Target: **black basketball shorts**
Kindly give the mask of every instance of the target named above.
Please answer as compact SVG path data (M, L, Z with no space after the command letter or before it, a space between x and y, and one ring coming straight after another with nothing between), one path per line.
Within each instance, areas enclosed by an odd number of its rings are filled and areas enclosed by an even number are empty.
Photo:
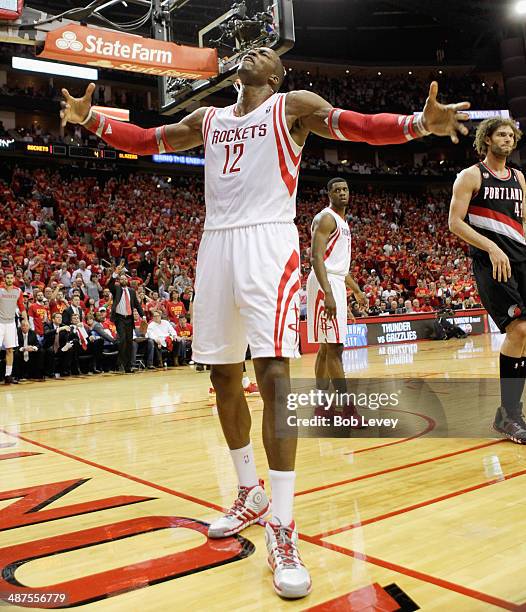
M493 268L489 256L483 257L475 256L473 260L473 270L482 304L488 312L502 333L506 333L506 328L514 319L526 318L526 262L511 262L512 276L507 282L499 282L493 278Z

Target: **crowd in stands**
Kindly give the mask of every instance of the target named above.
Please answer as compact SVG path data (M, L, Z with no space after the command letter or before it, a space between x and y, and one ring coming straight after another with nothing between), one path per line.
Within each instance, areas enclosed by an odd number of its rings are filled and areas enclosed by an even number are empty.
M496 82L486 82L484 76L476 73L458 74L449 73L444 67L443 72L426 75L385 73L373 75L353 74L352 70L340 76L330 76L310 71L288 69L283 90L309 89L316 92L338 107L370 113L381 112L394 112L407 113L422 109L427 95L429 84L432 80L439 80L439 95L449 102L468 100L472 102L472 107L480 110L505 108L503 93ZM149 97L145 91L116 88L112 88L111 95L104 91L104 85L98 87L94 95L95 103L145 110L156 110L156 92L153 80ZM42 80L42 86L25 87L13 85L0 87L0 95L21 95L51 99L60 99L60 91L51 82L47 84ZM10 57L15 54L34 58L33 49L24 45L16 45L0 43L0 56ZM130 74L129 79L134 79L136 75Z
M383 73L379 75L347 74L339 76L330 76L303 70L288 69L283 90L307 89L318 93L337 107L369 113L393 112L410 113L423 109L431 80L439 80L439 95L449 102L458 102L469 99L473 107L479 110L504 108L504 96L497 83L487 82L484 76L476 73L460 74L448 74L445 68L442 74L433 73L427 76L408 74ZM105 103L109 105L140 109L144 111L156 110L156 92L152 89L153 95L147 96L146 91L132 91L114 87L109 95L104 92L104 85L95 91L94 99L96 104ZM19 95L44 98L51 100L60 98L60 91L53 84L42 81L42 86L24 87L13 85L0 87L0 95ZM9 45L0 43L0 56L24 55L30 57L34 56L32 50L24 45Z
M447 230L447 215L450 193L421 194L395 193L368 189L361 191L352 190L347 216L353 239L351 273L367 297L368 307L362 311L354 300L350 300L350 311L356 317L424 312L432 312L442 308L453 309L470 309L481 305L472 274L466 245ZM304 277L310 269L310 224L314 215L326 204L326 196L323 190L315 188L304 188L300 195L297 220L302 248L302 269Z
M145 367L169 363L173 365L190 361L191 309L197 250L204 222L204 198L202 178L195 176L170 179L145 174L105 179L95 177L65 179L52 170L15 168L9 182L0 182L0 285L7 270L15 272L15 283L23 292L31 329L35 332L43 358L35 366L38 376L75 373L83 368L95 372L111 368L118 341L110 315L112 300L108 286L114 267L124 259L131 287L135 288L147 319L136 316L135 345ZM352 189L348 216L353 238L354 259L350 271L368 298L368 308L362 310L350 299L350 314L356 317L433 311L442 308L474 308L480 303L471 273L465 246L446 230L448 193L412 194L378 191L372 188ZM302 254L302 273L304 282L310 270L310 226L313 216L328 203L323 187L303 187L298 196L298 223Z
M436 161L425 158L418 164L402 163L394 160L389 162L380 161L377 167L367 162L349 161L334 163L324 160L319 157L306 153L302 156L301 167L304 169L343 174L379 175L420 176L440 176L453 175L462 170L465 165L459 165L446 160ZM6 131L2 121L0 121L0 138L13 138L18 141L39 144L57 143L71 145L96 147L100 148L107 145L94 135L78 126L68 125L63 136L55 135L44 131L38 123L34 123L26 128L20 127L15 130ZM191 151L193 155L204 156L203 148L197 148Z
M101 85L94 91L93 100L94 104L127 108L133 108L142 109L142 111L156 111L156 101L152 101L151 96L148 96L146 91L134 91L119 89L108 94L105 90L105 86ZM21 86L4 84L0 86L0 96L24 96L38 99L55 100L58 102L63 99L60 89L55 86L54 81L48 81L42 80L40 85Z
M506 108L503 93L500 89L498 83L485 83L484 77L476 74L465 74L456 76L431 74L427 78L419 77L413 74L386 74L371 76L349 74L338 77L330 77L297 70L288 71L284 86L288 91L303 89L314 91L332 103L336 107L368 113L393 112L408 114L423 109L431 80L437 80L439 84L439 98L448 102L470 101L472 108L479 110Z
M176 365L190 361L192 329L189 317L192 302L195 250L200 230L200 220L196 213L202 203L202 187L195 178L180 182L175 197L168 193L169 183L153 177L134 177L126 181L111 180L100 186L95 179L63 181L59 175L42 170L32 172L16 168L10 184L0 184L0 284L7 270L15 271L15 283L23 292L31 326L37 335L40 349L49 356L53 350L58 355L53 362L45 359L35 367L40 379L43 367L47 375L77 373L81 365L94 373L115 366L118 342L115 326L109 317L112 301L108 286L114 265L125 259L131 286L136 289L146 316L146 322L136 317L135 343L145 365L153 368L161 363ZM77 328L87 332L86 346L88 351L84 356ZM182 244L178 230L186 226L188 239ZM91 357L80 364L76 355ZM79 315L79 321L72 321L72 314ZM54 346L55 334L59 339Z
M306 169L340 174L381 175L422 176L437 176L454 175L461 171L467 164L459 165L446 160L439 161L431 160L424 157L421 163L415 164L403 163L395 161L389 162L380 161L377 166L367 162L350 161L346 160L335 163L324 160L316 156L312 156L307 153L302 156L301 168Z
M388 112L412 113L423 108L430 81L438 78L440 95L444 100L453 101L470 100L473 109L495 109L506 108L504 96L497 83L484 82L484 76L476 74L450 75L431 75L427 77L405 74L387 74L368 76L361 74L344 74L340 78L294 70L287 73L284 90L307 89L318 92L335 106L367 113ZM133 89L99 84L94 93L93 100L95 104L125 108L143 112L156 111L158 107L156 88ZM77 126L67 126L65 134L51 133L36 125L17 125L16 130L5 131L0 137L10 136L22 141L46 144L52 142L83 145L104 146L100 141ZM0 86L0 97L24 96L29 98L56 101L57 107L62 99L59 80L36 77L34 84L27 86L23 80L18 83L15 78ZM376 167L366 164L348 164L340 171L364 174L398 174L439 175L456 171L455 167L436 162L409 167L394 162ZM12 54L15 46L0 44L0 53ZM306 167L316 168L325 163L314 160L304 161ZM234 90L224 90L224 95L230 99ZM20 52L28 53L27 47L21 46Z

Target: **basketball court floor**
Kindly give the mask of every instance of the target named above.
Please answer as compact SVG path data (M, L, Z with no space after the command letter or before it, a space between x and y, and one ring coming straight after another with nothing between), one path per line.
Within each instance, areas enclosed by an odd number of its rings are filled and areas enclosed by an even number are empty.
M526 514L523 509L526 490L526 449L492 437L489 422L487 437L455 439L429 438L429 427L406 439L303 439L299 441L295 514L300 533L302 556L314 579L310 597L294 602L280 600L273 592L271 576L267 568L263 528L256 524L237 537L208 542L205 525L233 500L236 482L213 402L208 398L209 377L186 367L156 373L50 381L0 389L0 594L66 594L68 607L83 605L83 610L398 610L393 598L403 601L402 610L526 610ZM345 352L349 377L464 377L497 376L499 335L485 335L467 339L374 347ZM314 356L308 354L291 366L295 377L312 377ZM261 427L262 401L249 397L255 433ZM260 435L253 438L260 475L266 477L266 465ZM44 605L19 601L11 607L60 607L60 601Z

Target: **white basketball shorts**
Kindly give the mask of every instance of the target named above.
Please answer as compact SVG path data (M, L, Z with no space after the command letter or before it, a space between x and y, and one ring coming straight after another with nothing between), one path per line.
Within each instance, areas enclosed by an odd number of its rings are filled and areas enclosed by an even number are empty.
M336 318L328 322L325 316L325 295L317 279L313 270L308 275L307 286L307 317L308 339L309 343L344 343L347 327L347 295L344 276L328 274L328 278L336 304Z
M9 323L0 323L0 349L2 346L6 349L16 347L18 344L17 329L14 321Z
M209 365L239 363L244 360L248 344L253 358L274 357L299 358L299 323L300 257L298 231L293 223L269 223L232 229L209 230L204 232L198 254L193 312L194 335L193 344L193 361Z

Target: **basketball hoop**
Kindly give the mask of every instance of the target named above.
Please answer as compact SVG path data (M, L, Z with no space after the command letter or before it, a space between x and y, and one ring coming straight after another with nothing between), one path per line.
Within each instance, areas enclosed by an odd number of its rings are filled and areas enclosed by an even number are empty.
M214 92L229 86L236 86L237 68L243 56L247 51L262 46L270 47L280 56L294 45L294 24L292 0L252 0L250 4L251 13L247 7L248 2L242 1L235 2L227 12L218 11L215 19L200 19L202 10L197 12L194 18L198 27L197 42L200 48L215 48L218 53L218 75L212 78L197 80L193 82L187 79L161 77L159 86L160 96L160 109L162 113L171 114L188 107ZM158 26L154 34L163 40L173 40L174 34L178 29L178 16L189 17L193 0L187 0L181 4L176 2L168 12L169 16L157 14Z

